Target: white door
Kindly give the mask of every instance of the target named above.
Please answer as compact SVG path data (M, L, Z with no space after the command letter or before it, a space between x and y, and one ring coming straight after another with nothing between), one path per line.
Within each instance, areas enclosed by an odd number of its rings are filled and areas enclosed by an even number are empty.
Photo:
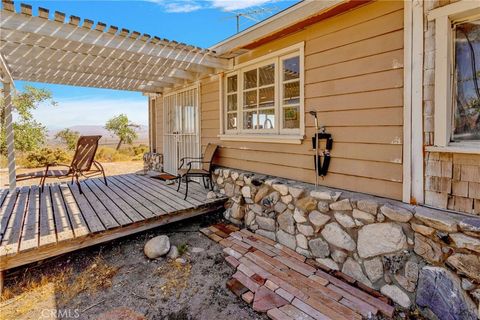
M190 88L165 95L163 100L164 118L164 171L172 174L176 174L179 164L180 159L184 157L200 157L200 142L199 127L198 104L198 87L190 87ZM196 165L191 167L197 168L200 166Z

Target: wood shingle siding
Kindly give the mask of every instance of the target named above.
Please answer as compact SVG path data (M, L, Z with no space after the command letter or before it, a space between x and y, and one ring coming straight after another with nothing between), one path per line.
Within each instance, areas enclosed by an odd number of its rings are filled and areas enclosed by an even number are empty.
M208 142L221 145L215 161L219 165L313 183L315 179L313 168L313 152L310 139L314 132L313 116L308 115L308 111L317 111L320 125L324 125L335 141L328 175L320 183L324 185L397 199L402 199L403 80L403 1L382 1L371 3L310 26L301 31L261 46L238 57L236 63L243 63L300 42L305 41L305 138L301 145L231 141L221 141L218 137L220 130L219 82L217 75L202 80L200 92L201 110L201 141L203 149Z

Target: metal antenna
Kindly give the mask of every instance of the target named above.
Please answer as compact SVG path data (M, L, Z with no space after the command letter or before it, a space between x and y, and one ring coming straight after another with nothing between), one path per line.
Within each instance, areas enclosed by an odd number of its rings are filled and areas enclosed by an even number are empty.
M252 21L257 22L261 21L261 15L267 14L278 10L278 8L276 7L268 7L270 8L263 7L259 7L261 8L254 9L247 11L236 11L238 12L233 11L233 16L227 18L236 18L236 25L237 33L241 32L240 31L240 18L242 17L248 19Z

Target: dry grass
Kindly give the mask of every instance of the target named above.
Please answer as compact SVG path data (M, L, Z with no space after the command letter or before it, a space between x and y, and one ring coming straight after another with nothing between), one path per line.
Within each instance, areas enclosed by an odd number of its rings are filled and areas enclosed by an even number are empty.
M38 290L48 285L53 284L55 289L55 294L59 304L64 304L68 302L76 296L84 292L93 293L98 290L110 287L112 284L112 279L118 271L117 267L110 266L99 254L85 267L77 273L72 266L57 268L50 274L43 274L39 277L35 277L32 272L25 273L17 279L14 286L9 286L4 289L0 300L3 302L18 296L25 295L32 291ZM34 304L35 300L28 302Z
M191 273L191 265L189 261L183 264L174 260L170 260L167 264L160 267L153 274L162 277L162 283L160 289L164 296L170 296L175 293L178 299L182 292L188 285L189 280Z

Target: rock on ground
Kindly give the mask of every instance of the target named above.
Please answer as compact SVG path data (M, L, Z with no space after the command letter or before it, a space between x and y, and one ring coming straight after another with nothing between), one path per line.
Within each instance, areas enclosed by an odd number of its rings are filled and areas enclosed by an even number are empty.
M381 293L391 298L394 302L398 304L404 308L409 308L411 304L411 301L407 294L401 290L401 289L394 285L384 285L381 289Z
M359 256L363 258L367 258L390 253L396 252L405 248L407 244L406 241L406 237L400 225L392 223L378 223L376 224L366 225L359 230L358 235L358 244L357 242Z
M160 257L168 253L170 249L170 244L169 237L165 235L161 235L155 237L151 239L146 243L144 248L144 252L147 257L151 259L155 259Z

